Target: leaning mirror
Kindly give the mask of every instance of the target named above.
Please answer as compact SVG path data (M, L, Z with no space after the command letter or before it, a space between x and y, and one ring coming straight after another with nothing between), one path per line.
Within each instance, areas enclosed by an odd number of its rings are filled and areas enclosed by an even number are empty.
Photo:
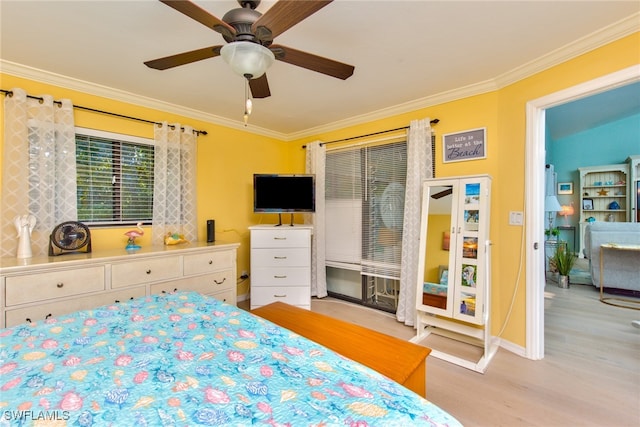
M436 185L425 187L423 194L423 211L420 250L421 248L419 274L418 304L433 309L446 311L448 304L451 304L451 296L448 290L450 246L452 217L452 203L454 189L452 185Z

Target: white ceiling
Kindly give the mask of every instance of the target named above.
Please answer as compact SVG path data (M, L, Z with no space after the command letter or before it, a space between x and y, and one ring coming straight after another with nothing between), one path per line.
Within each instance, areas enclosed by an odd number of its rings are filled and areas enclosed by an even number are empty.
M427 106L432 100L453 99L459 94L491 90L522 77L530 70L551 65L589 45L584 40L613 38L640 27L640 1L416 1L336 0L276 38L276 43L355 65L355 75L344 81L277 61L267 72L272 97L255 100L249 130L288 139L346 124ZM147 68L142 61L223 43L221 35L156 0L114 1L22 1L0 0L1 65L6 73L42 76L39 70L45 70L49 79L69 88L88 86L90 92L149 105L161 101L166 110L241 128L245 83L218 57L164 71ZM220 18L229 10L238 6L236 1L194 0L198 5ZM275 1L263 1L258 8L263 14Z
M558 140L577 133L596 127L602 126L630 116L640 114L640 81L575 101L548 109L546 113L546 125L548 133L552 140Z

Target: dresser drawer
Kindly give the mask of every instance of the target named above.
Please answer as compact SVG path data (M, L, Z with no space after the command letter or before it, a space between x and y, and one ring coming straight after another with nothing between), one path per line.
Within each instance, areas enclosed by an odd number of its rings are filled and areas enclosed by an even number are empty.
M6 328L27 322L39 322L51 317L55 317L70 313L79 310L85 310L101 306L125 301L134 298L140 297L145 295L145 287L137 287L129 289L109 292L82 297L77 297L69 300L40 304L35 306L16 309L8 309L5 313L5 322Z
M112 264L112 287L115 288L172 279L182 275L181 268L181 259L179 256L156 258Z
M295 248L291 249L283 248L278 248L276 249L254 249L251 253L251 262L253 267L267 267L290 266L296 266L305 267L310 265L310 250L303 248Z
M273 230L269 229L252 230L251 235L251 248L279 248L310 247L310 229L285 229L275 228Z
M310 286L310 267L258 267L252 269L252 287L259 286Z
M185 255L183 261L184 271L184 275L190 275L210 273L218 270L230 268L233 266L234 256L234 251L218 251L209 253Z
M299 286L295 287L289 286L270 286L266 287L251 288L251 309L277 301L284 302L288 304L309 308L311 295L310 294L310 287L303 287Z
M236 305L236 294L235 290L230 289L225 291L215 293L210 295L218 300L231 305Z
M83 294L84 293L100 291L105 289L105 273L104 266L96 266L62 271L57 271L6 277L5 296L7 306L11 306L26 303Z
M152 294L179 291L193 291L211 295L217 292L233 289L234 283L233 270L226 270L210 274L185 278L165 283L161 283L155 284L150 287Z

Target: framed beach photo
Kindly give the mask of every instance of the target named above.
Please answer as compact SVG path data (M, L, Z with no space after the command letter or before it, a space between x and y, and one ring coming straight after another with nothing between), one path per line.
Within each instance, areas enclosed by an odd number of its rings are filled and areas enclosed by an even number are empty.
M594 209L593 200L594 199L588 198L584 198L582 201L582 206L583 210L592 210Z
M573 182L559 182L557 185L557 194L560 195L568 195L573 194L574 190L573 189Z

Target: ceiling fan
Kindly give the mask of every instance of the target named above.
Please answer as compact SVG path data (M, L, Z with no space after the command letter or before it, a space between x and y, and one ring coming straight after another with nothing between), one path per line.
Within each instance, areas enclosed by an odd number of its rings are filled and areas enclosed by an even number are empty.
M269 61L277 60L345 80L353 74L354 70L353 66L281 45L272 44L274 38L327 5L334 0L280 0L263 14L255 10L261 1L237 0L241 7L229 10L221 20L188 0L159 0L163 3L221 34L227 44L212 46L144 62L148 67L163 70L222 55L228 63L234 54L233 48L245 47L257 50ZM231 65L234 70L248 79L250 89L254 98L265 98L271 95L265 71L270 62L263 69L256 72L244 72Z
M434 199L439 199L446 196L451 195L453 191L453 187L445 187L445 189L444 190L439 192L432 195L430 196Z

